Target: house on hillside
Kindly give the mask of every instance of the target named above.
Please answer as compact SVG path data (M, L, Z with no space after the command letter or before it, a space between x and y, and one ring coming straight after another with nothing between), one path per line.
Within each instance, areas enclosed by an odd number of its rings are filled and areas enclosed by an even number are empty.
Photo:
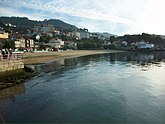
M90 38L95 39L101 39L101 37L102 39L101 34L97 33L90 33Z
M77 43L70 41L65 41L65 45L67 49L71 49L76 50L77 48Z
M43 34L39 36L47 36L47 35L51 37L53 37L53 35L59 35L60 33L60 31L56 30L54 26L50 24L36 24L38 25L34 25L34 28L30 30L29 29L29 34L33 35L32 36L41 33L39 34Z
M63 49L64 47L64 41L61 40L63 39L53 38L49 41L49 42L45 44L45 45L50 47L55 50Z
M52 32L56 29L55 28L53 25L47 24L38 24L34 26L34 31L37 32L44 32L42 33Z
M68 32L67 35L68 36L72 37L78 40L79 38L80 40L80 32L75 31L73 32Z
M87 39L85 38L89 39L90 37L90 32L89 34L88 29L81 29L79 33L80 33L80 39Z
M3 49L1 48L5 45L4 44L9 37L9 34L3 31L1 27L0 34L0 49Z
M34 44L34 40L27 36L23 36L19 35L20 36L16 36L15 44L15 48L17 49L21 49L29 51L32 51L33 50L35 45Z
M137 48L140 49L150 49L154 48L154 44L152 44L148 43L143 40L139 41L141 42L136 43Z
M126 48L128 46L128 42L126 41L122 41L121 43L121 47L124 48Z
M4 32L5 31L0 31L0 39L8 39L9 38L9 34Z

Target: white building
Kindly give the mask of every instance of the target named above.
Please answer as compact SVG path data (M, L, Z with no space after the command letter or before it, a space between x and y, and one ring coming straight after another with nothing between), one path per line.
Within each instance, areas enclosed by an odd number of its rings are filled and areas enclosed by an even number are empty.
M143 40L137 43L136 44L137 48L140 49L150 49L155 47L154 44L151 44L147 43Z
M34 32L44 32L42 33L54 32L55 31L55 27L53 25L47 24L38 24L34 26Z
M89 39L90 38L90 34L87 29L83 29L85 30L80 30L80 39L84 39L85 38Z
M25 48L29 50L32 50L34 47L34 40L27 37L19 36L21 37L17 37L15 41L15 48Z
M80 40L80 32L75 31L73 32L68 32L67 36L69 36L73 37L78 40L79 38Z
M62 41L62 39L53 38L48 42L50 43L44 44L49 46L51 46L49 47L60 49L58 48L63 48L64 46L64 41Z

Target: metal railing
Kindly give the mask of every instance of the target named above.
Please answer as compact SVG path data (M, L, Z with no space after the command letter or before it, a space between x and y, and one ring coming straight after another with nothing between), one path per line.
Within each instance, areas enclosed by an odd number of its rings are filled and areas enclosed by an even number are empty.
M3 54L5 55L0 55L0 61L4 61L17 60L21 60L22 59L22 55L20 54Z

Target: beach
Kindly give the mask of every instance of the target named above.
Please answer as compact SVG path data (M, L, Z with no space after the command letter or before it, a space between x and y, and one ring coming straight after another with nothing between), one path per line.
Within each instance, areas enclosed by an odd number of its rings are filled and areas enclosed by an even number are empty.
M25 65L36 64L40 64L49 62L56 61L67 58L71 58L76 57L88 55L98 54L111 53L123 52L124 51L116 50L68 50L66 51L49 52L28 52L23 54L23 57L22 55Z

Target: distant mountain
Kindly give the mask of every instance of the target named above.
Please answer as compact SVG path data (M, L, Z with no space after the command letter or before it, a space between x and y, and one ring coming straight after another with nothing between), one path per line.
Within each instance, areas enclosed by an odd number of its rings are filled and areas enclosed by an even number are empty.
M0 17L0 22L5 23L3 24L8 23L9 23L13 25L15 25L19 28L28 28L32 27L37 24L39 23L42 24L51 24L55 27L61 30L73 31L78 29L76 26L69 24L57 19L53 19L47 20L46 19L43 21L30 20L26 17Z
M107 32L103 32L103 33L98 32L98 34L99 34L106 38L111 38L109 37L113 36L117 37L117 35L111 34Z
M104 33L99 33L102 35L106 37L114 36L117 37L117 35L108 33L109 32L102 32Z

